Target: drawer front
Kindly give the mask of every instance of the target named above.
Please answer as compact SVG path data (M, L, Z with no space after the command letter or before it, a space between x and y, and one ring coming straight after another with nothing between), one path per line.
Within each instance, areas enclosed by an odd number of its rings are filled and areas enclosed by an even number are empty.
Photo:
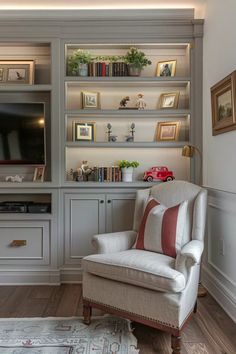
M13 221L9 222L5 221L0 221L0 264L17 264L26 265L30 264L47 265L49 264L50 236L50 228L49 221Z

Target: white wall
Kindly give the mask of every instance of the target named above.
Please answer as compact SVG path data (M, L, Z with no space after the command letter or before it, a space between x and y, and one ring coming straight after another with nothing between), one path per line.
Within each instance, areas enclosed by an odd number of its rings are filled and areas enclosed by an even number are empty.
M235 274L236 264L236 233L235 235L236 224L236 130L216 136L212 137L211 106L210 87L222 79L236 69L236 41L235 30L236 0L207 0L204 35L204 56L203 63L204 67L203 84L203 155L204 159L203 164L203 182L205 186L210 187L209 194L208 221L208 238L206 246L203 270L203 283L217 300L236 322L236 278Z

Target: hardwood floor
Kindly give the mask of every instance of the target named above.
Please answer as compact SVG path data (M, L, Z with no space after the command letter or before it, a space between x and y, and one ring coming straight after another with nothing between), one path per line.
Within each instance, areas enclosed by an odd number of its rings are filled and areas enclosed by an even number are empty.
M70 316L82 316L81 285L73 285L49 286L4 286L0 287L0 317L40 317L55 316L59 317ZM181 354L236 354L236 326L209 294L205 297L199 299L198 306L198 311L186 329L183 338L183 348ZM134 333L138 340L138 346L140 349L140 354L170 354L170 336L157 330L138 324L134 323L135 330ZM101 311L93 310L93 315L101 315Z

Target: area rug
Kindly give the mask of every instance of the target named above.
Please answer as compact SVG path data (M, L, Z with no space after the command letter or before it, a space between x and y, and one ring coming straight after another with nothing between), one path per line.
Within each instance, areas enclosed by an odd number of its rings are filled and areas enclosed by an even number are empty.
M0 319L0 353L3 354L138 354L137 341L132 332L131 326L129 321L110 316L94 317L90 326L83 324L82 318L50 318Z

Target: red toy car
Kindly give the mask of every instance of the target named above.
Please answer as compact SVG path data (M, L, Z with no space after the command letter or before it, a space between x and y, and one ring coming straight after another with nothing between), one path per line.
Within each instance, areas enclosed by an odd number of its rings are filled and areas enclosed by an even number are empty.
M147 171L144 172L143 180L145 181L149 181L150 182L154 180L169 181L171 181L176 178L173 176L173 172L168 170L168 168L163 166L155 166L153 167L152 167Z

